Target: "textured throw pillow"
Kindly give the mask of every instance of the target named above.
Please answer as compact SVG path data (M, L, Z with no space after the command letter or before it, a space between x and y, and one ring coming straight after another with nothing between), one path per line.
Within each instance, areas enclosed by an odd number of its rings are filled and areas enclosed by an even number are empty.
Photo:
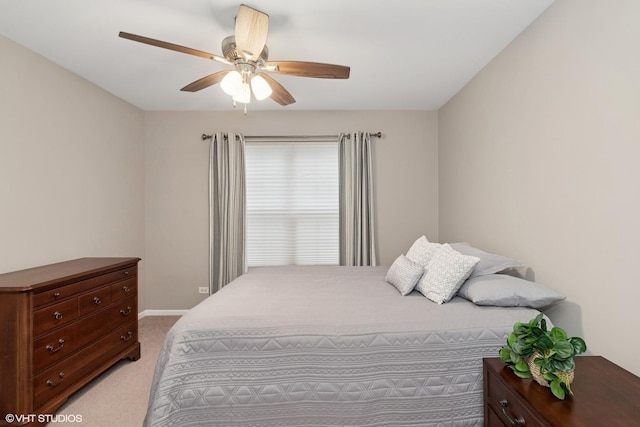
M429 299L439 304L448 302L456 293L465 280L469 275L476 264L479 262L479 258L471 256L463 255L453 249L447 244L443 244L432 257L425 269L425 273L418 283L416 289Z
M391 266L387 272L385 279L388 283L392 284L403 296L412 292L423 273L424 269L421 265L414 262L409 259L404 255L400 255Z
M511 268L523 267L523 263L517 260L499 255L486 252L463 242L464 243L451 243L450 246L455 250L464 255L474 256L480 258L480 261L476 265L470 274L469 279L474 277L496 273Z
M557 302L565 299L565 296L538 283L503 274L493 274L480 276L467 280L458 291L458 295L469 300L477 305L483 305L507 307L517 307L522 306L526 307L539 308L545 307Z
M415 241L405 256L412 261L421 265L425 267L438 249L439 249L441 245L437 243L429 242L427 238L423 235Z

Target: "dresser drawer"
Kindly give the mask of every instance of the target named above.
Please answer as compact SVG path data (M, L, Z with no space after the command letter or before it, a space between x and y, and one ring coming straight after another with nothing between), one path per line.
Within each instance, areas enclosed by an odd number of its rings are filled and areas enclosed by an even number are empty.
M127 314L130 307L136 308L136 298L133 297L108 307L79 322L75 322L34 340L33 351L33 371L37 373L56 363L82 347L103 336L121 325L135 320L131 313Z
M110 286L105 286L88 293L83 294L78 297L78 308L79 316L95 312L109 305L111 301L111 291Z
M60 301L96 287L125 279L134 278L137 276L137 266L122 269L109 273L101 275L46 291L34 294L34 307L37 308L42 306Z
M33 333L35 337L48 331L68 323L77 318L78 314L77 305L77 298L73 298L41 309L34 312L34 316Z
M33 372L36 373L57 362L82 346L82 344L78 342L75 325L69 325L39 338L34 341L33 348Z
M36 376L33 381L34 406L36 410L54 396L62 392L96 370L101 369L102 365L132 345L137 342L137 322L131 322L122 326L104 338L92 344Z
M137 293L137 281L134 277L133 279L129 279L114 284L110 286L111 292L111 297L112 301L114 301L134 295Z
M536 417L527 409L519 398L505 386L493 372L490 372L488 376L485 380L488 381L487 388L488 396L486 397L489 408L489 420L488 426L513 426L543 427L545 425L540 423ZM497 420L501 420L502 424L498 423ZM493 414L490 413L493 409Z
M85 288L83 282L79 282L73 284L56 288L52 290L34 294L33 299L34 308L38 308L50 304L55 303L74 296Z

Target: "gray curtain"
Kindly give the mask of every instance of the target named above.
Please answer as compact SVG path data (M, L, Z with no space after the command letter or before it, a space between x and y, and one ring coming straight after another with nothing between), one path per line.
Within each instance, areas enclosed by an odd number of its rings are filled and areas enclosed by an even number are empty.
M216 133L211 140L209 158L209 218L210 262L209 266L210 286L210 293L215 292L246 271L245 252L245 216L246 206L244 149L245 143L243 135L234 133Z
M371 141L370 133L363 132L355 132L349 135L341 134L339 140L340 196L340 265L355 266L377 266L375 235L373 179Z

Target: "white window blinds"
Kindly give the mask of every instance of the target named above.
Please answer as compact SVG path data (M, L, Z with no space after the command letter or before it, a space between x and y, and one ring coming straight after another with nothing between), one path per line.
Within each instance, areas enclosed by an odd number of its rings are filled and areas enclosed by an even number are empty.
M339 261L339 190L338 149L337 142L272 143L258 142L247 144L245 149L247 213L247 231L246 250L248 266L287 265L337 265Z

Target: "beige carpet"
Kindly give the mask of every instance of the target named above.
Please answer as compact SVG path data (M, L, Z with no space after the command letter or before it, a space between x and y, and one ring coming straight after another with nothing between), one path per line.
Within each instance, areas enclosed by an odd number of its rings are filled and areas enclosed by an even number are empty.
M134 362L126 360L119 362L70 398L59 410L56 414L82 416L82 423L74 423L56 422L48 425L58 427L76 427L80 426L103 427L140 427L143 422L147 407L151 383L158 354L166 333L179 317L175 316L149 316L141 319L139 323L139 339L141 343L142 356L139 360Z

